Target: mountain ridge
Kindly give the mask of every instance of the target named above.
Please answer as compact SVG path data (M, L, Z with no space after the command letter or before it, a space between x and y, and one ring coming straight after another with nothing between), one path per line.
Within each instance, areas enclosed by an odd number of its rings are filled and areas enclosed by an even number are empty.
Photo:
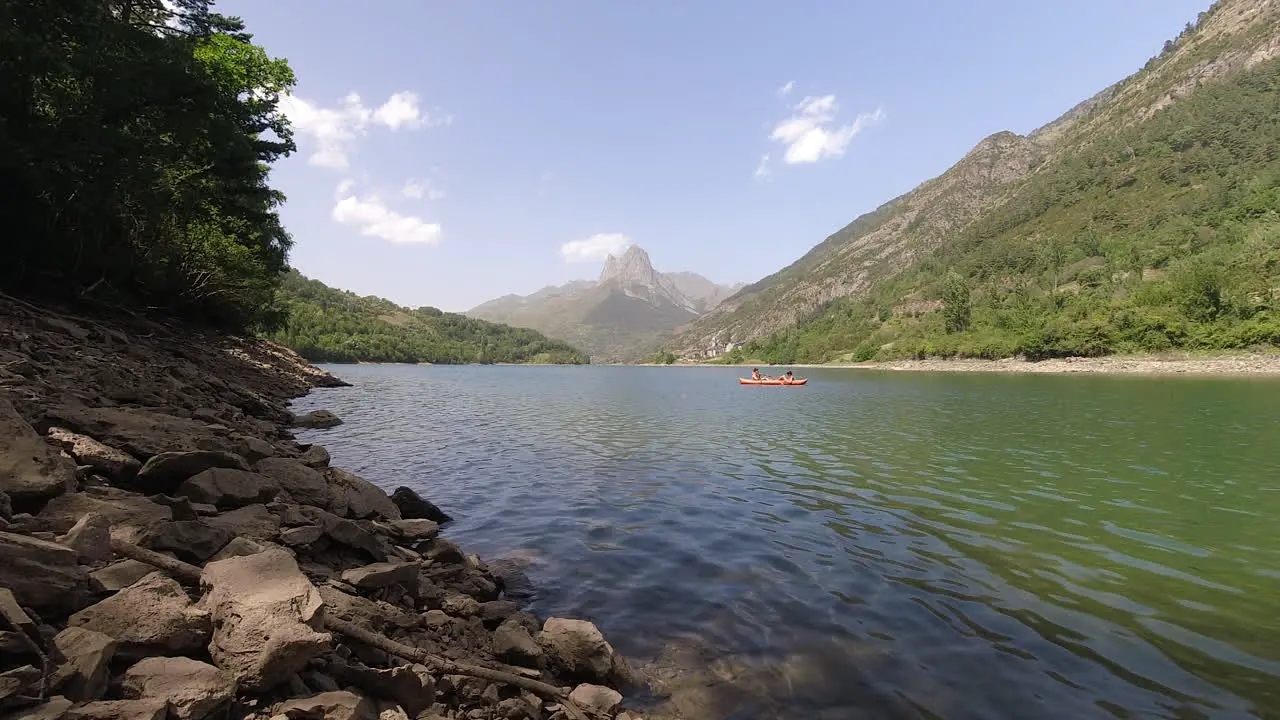
M1204 85L1280 56L1275 0L1221 0L1202 13L1143 68L1096 93L1025 136L1002 130L985 138L947 170L861 216L822 241L794 263L744 288L678 331L664 347L686 358L715 358L741 345L793 328L825 306L845 298L859 298L927 258L981 218L1000 207L1036 176L1128 128L1148 122L1155 114L1180 102Z
M577 280L558 286L546 286L528 295L509 294L490 300L464 312L465 316L532 329L587 350L595 361L619 361L636 360L653 351L670 332L706 312L742 286L718 284L697 273L688 271L665 273L656 270L646 250L632 244L622 254L608 255L596 280Z

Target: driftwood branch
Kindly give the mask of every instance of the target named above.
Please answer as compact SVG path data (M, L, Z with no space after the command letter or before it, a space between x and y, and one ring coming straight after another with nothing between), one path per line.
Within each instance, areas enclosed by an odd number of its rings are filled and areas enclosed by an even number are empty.
M364 629L348 621L326 614L325 627L348 638L406 660L422 664L443 674L467 676L510 685L530 691L540 696L559 703L574 720L590 720L589 716L566 696L559 688L540 681L503 671L453 661L398 642L379 634ZM115 538L109 542L113 551L122 556L150 565L191 583L198 583L201 573L199 567Z

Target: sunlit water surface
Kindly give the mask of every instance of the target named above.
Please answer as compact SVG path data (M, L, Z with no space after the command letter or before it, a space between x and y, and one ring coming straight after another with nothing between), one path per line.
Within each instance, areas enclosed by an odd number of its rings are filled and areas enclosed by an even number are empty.
M387 487L411 485L455 516L445 534L483 557L521 557L536 588L531 611L592 619L632 661L687 680L668 706L714 718L941 717L945 718L1280 717L1280 382L1270 380L888 373L851 370L810 370L808 387L741 387L734 368L365 366L328 366L355 387L317 391L295 403L297 411L328 407L347 421L336 429L299 432L300 439L326 444L336 463Z

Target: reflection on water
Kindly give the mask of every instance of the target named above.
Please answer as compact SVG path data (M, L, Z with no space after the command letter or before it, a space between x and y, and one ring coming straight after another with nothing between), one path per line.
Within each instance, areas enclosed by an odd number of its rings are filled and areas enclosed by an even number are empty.
M729 368L570 368L339 366L330 369L356 387L319 391L297 402L300 409L328 407L348 421L335 429L299 434L329 447L335 462L385 486L413 485L457 518L446 532L484 557L514 556L537 587L531 610L593 619L621 651L646 664L687 717L768 718L941 717L947 718L1280 717L1280 383L1265 380L948 375L812 370L807 388L740 387Z

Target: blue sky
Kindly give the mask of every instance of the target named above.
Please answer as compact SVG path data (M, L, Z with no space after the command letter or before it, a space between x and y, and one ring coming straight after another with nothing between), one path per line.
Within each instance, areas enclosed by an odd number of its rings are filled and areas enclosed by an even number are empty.
M298 153L276 165L272 182L290 197L281 214L296 243L290 262L304 274L340 288L386 297L405 305L461 311L494 297L598 275L604 250L631 242L645 247L659 270L693 270L719 282L754 281L779 269L856 217L946 169L985 136L1001 130L1026 133L1139 67L1210 3L1206 0L899 0L895 2L722 0L488 1L220 0L217 11L242 17L269 54L289 60L299 79L286 107L297 128Z

